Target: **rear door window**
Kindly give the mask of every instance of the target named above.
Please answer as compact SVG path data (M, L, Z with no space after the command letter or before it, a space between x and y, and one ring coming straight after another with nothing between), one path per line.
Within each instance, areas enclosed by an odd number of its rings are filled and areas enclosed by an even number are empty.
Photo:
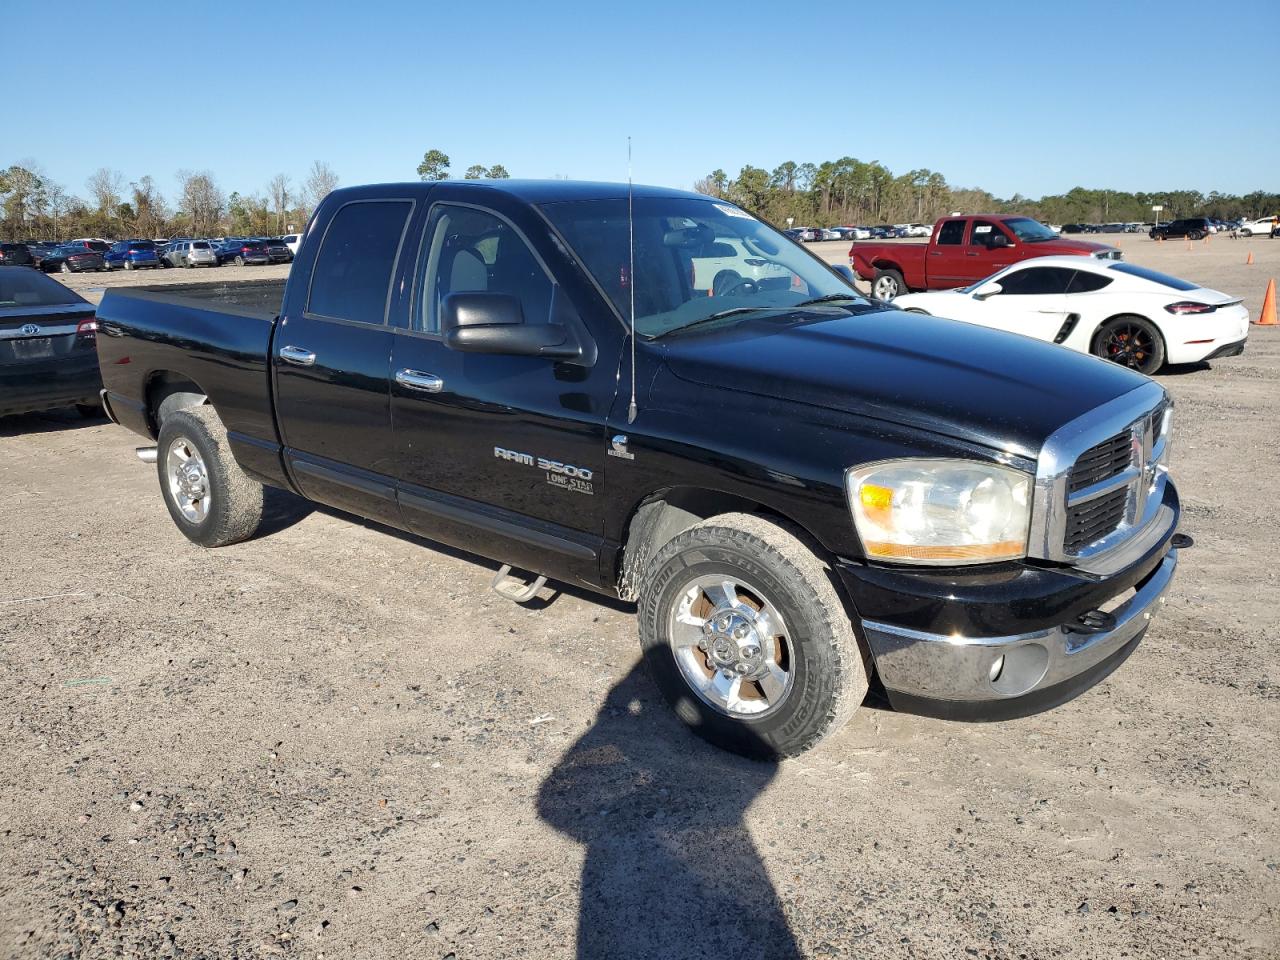
M390 284L397 255L412 208L410 201L353 201L342 207L330 221L315 262L306 312L324 317L371 324L384 324Z
M951 220L944 223L939 230L936 242L939 245L959 245L963 243L966 224L966 220Z

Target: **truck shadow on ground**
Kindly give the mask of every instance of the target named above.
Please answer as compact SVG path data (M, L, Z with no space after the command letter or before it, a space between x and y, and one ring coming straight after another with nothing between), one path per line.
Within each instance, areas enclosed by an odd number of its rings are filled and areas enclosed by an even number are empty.
M90 417L83 416L73 409L44 411L44 412L11 415L0 417L0 438L43 433L52 433L104 425L109 423L105 415Z
M708 745L682 727L639 663L609 694L592 727L568 749L540 788L537 812L546 823L586 846L577 930L577 960L716 957L773 960L802 956L761 858L744 823L744 813L775 776L779 765L747 760ZM786 811L758 809L756 817L784 817Z

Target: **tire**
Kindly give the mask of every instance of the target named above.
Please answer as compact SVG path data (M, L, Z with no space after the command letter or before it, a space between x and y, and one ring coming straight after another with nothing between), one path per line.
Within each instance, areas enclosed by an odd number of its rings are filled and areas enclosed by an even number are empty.
M134 268L133 262L126 260L124 264L124 269L127 271L132 271Z
M1241 235L1246 238L1252 237L1253 233L1251 229L1247 228L1243 228L1239 231Z
M868 664L853 630L850 614L837 592L826 564L788 527L751 514L726 514L701 522L663 546L648 565L641 582L638 617L641 644L650 673L679 717L703 738L724 749L760 760L799 755L841 727L861 702L868 688ZM781 622L760 638L754 632L771 608ZM766 686L734 669L722 670L734 659L743 672L757 670L773 680ZM716 684L736 693L716 704ZM727 592L715 585L731 580L735 597L731 607ZM747 629L745 639L731 636L740 627ZM711 583L710 592L702 592L699 581ZM711 607L716 592L724 602ZM714 632L716 623L730 632Z
M157 447L157 472L166 506L177 527L191 541L205 547L217 547L237 543L252 536L261 521L263 510L263 486L246 475L231 455L223 425L211 405L204 405L170 412L162 421ZM180 466L195 463L186 475L187 487L180 487ZM188 493L202 492L203 496L179 499L184 490Z
M1188 236L1193 241L1197 241L1202 240L1205 234L1201 231L1196 230L1190 232Z
M902 275L898 270L877 268L872 282L871 293L874 298L885 301L890 301L899 294L909 292Z
M1122 315L1107 321L1099 330L1094 339L1094 354L1100 358L1116 362L1147 375L1152 375L1164 365L1166 354L1165 344L1157 327L1145 318L1135 315ZM1145 344L1145 349L1135 353L1132 345L1135 340ZM1118 338L1126 339L1118 342Z
M65 261L61 264L59 269L61 273L68 274L72 272L70 265Z
M234 264L238 267L244 267L245 263L243 256L237 255L234 259Z

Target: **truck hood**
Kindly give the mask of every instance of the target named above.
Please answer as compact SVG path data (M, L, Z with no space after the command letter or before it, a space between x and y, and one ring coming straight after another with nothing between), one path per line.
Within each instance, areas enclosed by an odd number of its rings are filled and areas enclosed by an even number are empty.
M1035 256L1066 255L1084 255L1099 256L1104 258L1117 258L1121 251L1113 245L1089 241L1084 241L1068 239L1055 239L1035 242L1024 246L1035 251Z
M852 315L815 310L807 313L749 318L727 328L673 336L663 341L666 362L674 375L693 383L818 406L922 429L1028 457L1036 457L1045 439L1065 423L1148 382L1146 377L1115 364L1026 337L949 320L895 310Z

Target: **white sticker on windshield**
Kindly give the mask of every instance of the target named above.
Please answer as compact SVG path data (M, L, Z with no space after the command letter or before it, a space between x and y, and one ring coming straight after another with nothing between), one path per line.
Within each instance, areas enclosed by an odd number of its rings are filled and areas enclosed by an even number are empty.
M713 205L719 210L728 216L747 219L757 219L748 213L736 207L730 205L717 203Z
M973 233L980 234L987 233L991 232L992 228L990 225L975 225Z

